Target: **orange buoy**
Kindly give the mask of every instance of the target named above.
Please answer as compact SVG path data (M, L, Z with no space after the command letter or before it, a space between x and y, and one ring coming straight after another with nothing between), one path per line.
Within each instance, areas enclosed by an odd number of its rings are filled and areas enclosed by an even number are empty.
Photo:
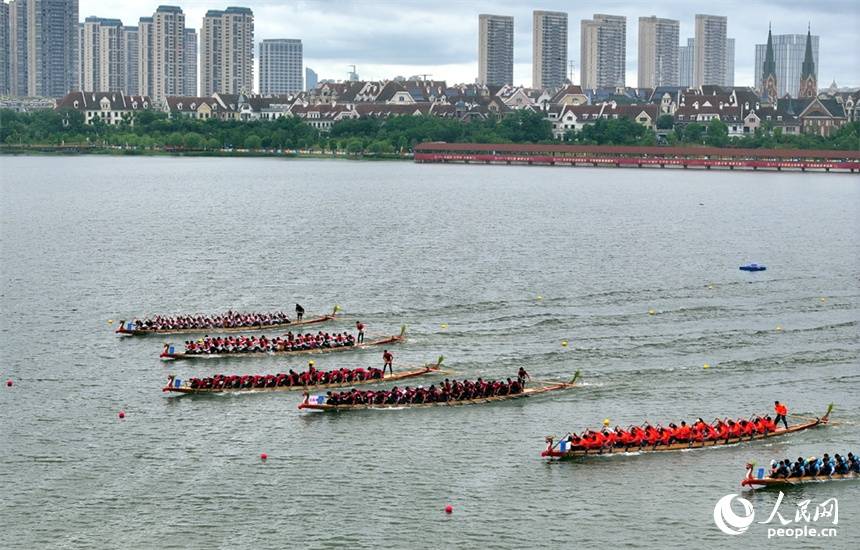
M453 511L453 509L452 505L448 504L450 505L446 505L445 509L445 513L450 515Z
M261 453L260 455L260 459L263 461L266 461L268 457L269 456L265 453Z
M125 417L125 412L121 410L118 414L119 419L124 419Z

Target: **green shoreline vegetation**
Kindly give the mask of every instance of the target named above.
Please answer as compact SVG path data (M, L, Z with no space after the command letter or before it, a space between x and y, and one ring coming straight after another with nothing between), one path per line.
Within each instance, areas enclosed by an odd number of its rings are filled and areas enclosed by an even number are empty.
M500 119L465 121L428 116L402 116L343 120L334 124L329 132L321 132L296 117L284 117L274 120L237 121L201 120L184 117L170 118L160 111L146 111L136 114L133 120L110 126L97 118L93 124L86 124L82 112L42 110L23 113L0 109L0 152L17 153L186 154L206 156L286 156L409 158L415 144L430 141L457 143L521 143L652 146L660 144L683 146L843 150L860 150L860 122L847 123L828 137L807 134L787 135L767 125L742 138L729 138L727 125L717 119L705 125L694 123L676 126L670 114L658 117L657 133L629 119L601 119L577 132L571 131L561 140L552 139L552 124L536 111L520 110Z

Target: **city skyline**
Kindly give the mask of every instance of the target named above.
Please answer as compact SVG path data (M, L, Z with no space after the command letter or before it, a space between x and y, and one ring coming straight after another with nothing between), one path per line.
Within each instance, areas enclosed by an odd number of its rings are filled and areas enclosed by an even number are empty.
M348 65L356 64L363 79L380 79L425 74L452 82L473 82L478 75L478 13L491 13L514 16L514 84L530 86L532 73L532 11L536 9L557 10L567 13L569 18L568 56L575 64L574 83L580 81L580 20L591 18L595 9L587 5L571 6L566 2L552 1L529 5L502 0L494 2L477 1L465 6L452 2L437 3L430 9L417 2L407 2L409 10L392 9L392 3L362 4L337 0L299 3L286 5L250 0L236 4L253 9L256 20L255 41L274 38L293 38L303 40L305 66L313 67L322 79L344 80L347 76ZM728 16L728 36L736 39L735 85L753 87L755 80L755 45L765 41L769 20L779 34L802 33L811 20L813 33L821 36L819 86L824 87L834 79L842 86L860 86L860 71L845 51L857 46L858 38L850 30L857 27L839 16L839 6L850 6L847 2L837 1L826 2L833 9L825 9L807 2L771 2L748 9L748 5L738 2L725 4L711 13ZM679 20L681 41L694 35L694 15L710 11L673 0L645 6L628 2L606 2L599 11L624 16L633 21L651 15ZM161 2L144 0L133 5L115 0L80 0L80 19L90 15L121 19L128 24L147 12L153 11ZM638 71L638 25L627 25L626 85L636 86ZM217 3L195 1L177 4L186 12L187 26L199 28L206 10L220 7ZM851 18L853 10L842 10Z

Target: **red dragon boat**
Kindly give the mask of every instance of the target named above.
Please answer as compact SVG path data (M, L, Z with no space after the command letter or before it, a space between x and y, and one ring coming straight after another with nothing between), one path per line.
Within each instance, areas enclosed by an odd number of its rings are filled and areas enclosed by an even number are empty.
M828 423L833 406L831 403L824 416L819 418L805 419L804 422L770 432L753 434L753 435L715 440L691 441L690 442L636 446L619 446L588 450L578 447L568 448L569 443L563 438L555 443L552 435L546 438L547 446L541 453L541 457L560 460L591 457L658 452L679 451L726 446L751 441L774 438L811 429Z

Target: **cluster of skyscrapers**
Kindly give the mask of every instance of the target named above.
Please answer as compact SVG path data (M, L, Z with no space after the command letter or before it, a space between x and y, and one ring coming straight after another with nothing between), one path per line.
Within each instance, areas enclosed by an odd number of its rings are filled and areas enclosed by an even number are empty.
M638 87L722 85L732 86L734 82L734 38L727 38L727 18L723 16L695 15L695 35L683 48L679 43L680 21L652 16L639 18L638 70ZM581 21L580 50L580 85L585 89L626 85L627 17L596 13L593 18ZM549 88L561 86L571 76L568 71L568 15L563 12L534 11L532 26L533 48L532 73L532 88ZM479 83L491 85L513 84L513 50L514 22L511 16L480 14L479 19Z
M254 80L254 14L249 8L237 7L207 11L198 30L188 25L181 7L162 5L150 16L140 18L136 26L125 26L121 20L91 16L80 23L77 0L0 0L0 95L60 97L72 90L123 92L129 95L145 95L160 103L168 96L209 96L215 93L252 92ZM638 88L670 86L734 85L735 39L727 37L727 17L696 14L694 37L680 45L680 21L652 16L639 18L638 49ZM588 89L626 85L627 17L595 13L591 19L581 20L579 84ZM568 63L568 16L566 12L534 11L532 19L532 88L556 88L573 79L572 65ZM263 94L288 94L315 87L318 77L311 69L303 70L302 41L295 39L269 39L260 41L258 91ZM514 17L481 13L479 17L479 83L493 85L513 84L514 48ZM804 35L773 35L772 42L778 96L798 94L806 45ZM766 44L756 45L755 60L756 89L762 89ZM810 37L815 68L818 64L819 36Z
M150 16L140 18L136 26L125 26L121 20L91 16L79 23L78 0L12 0L9 4L0 0L0 89L0 95L60 97L73 90L113 92L148 96L157 102L163 102L167 96L209 96L215 93L251 93L254 81L254 14L249 8L235 7L205 12L199 32L188 24L184 13L179 6L162 5ZM303 89L302 44L300 40L265 40L260 43L260 59L259 92L266 94L297 93Z
M639 18L638 49L638 88L673 86L698 87L704 85L734 86L735 39L728 37L728 25L726 16L696 14L694 37L686 39L686 45L680 44L680 21L652 16ZM581 20L580 51L580 86L588 89L626 85L627 21L625 16L594 14L593 19ZM565 12L534 11L532 26L533 48L532 71L532 88L548 88L561 86L566 80L572 80L572 71L568 71L568 18ZM480 14L479 19L479 83L491 85L513 84L514 18L509 16ZM804 50L804 35L782 35L774 38L781 94L790 93L796 96ZM765 44L756 47L756 87L759 89ZM818 60L818 36L812 38L816 67Z

